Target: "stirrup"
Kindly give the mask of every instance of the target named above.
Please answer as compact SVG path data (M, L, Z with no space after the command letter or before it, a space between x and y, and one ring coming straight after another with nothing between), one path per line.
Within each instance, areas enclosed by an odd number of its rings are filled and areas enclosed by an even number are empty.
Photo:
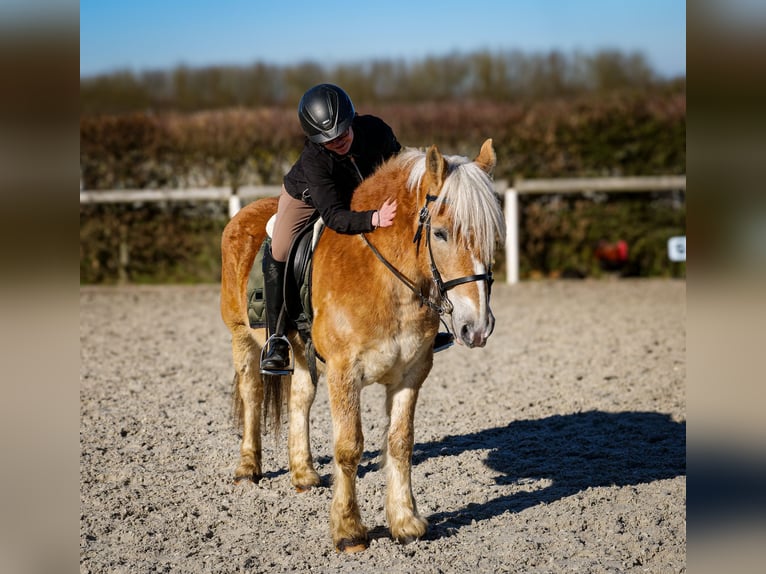
M447 349L454 345L454 337L452 333L446 332L439 332L436 336L434 342L434 347L433 352L436 353Z
M266 369L260 368L260 374L283 376L281 375L292 375L294 371L294 354L289 340L286 336L274 334L267 339L261 352L259 366L263 363L266 353L274 342L279 340L283 341L287 344L289 357L291 359L287 367L283 369L268 370Z

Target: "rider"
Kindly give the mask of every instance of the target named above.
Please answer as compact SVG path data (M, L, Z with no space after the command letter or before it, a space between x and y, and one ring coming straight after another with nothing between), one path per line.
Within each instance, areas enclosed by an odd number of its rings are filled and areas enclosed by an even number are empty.
M269 332L273 338L261 363L261 370L268 372L287 370L289 363L289 347L284 337L286 326L280 315L284 301L283 285L287 256L293 238L317 210L326 225L338 233L353 234L372 232L377 228L391 226L397 210L396 200L386 200L378 210L356 212L350 209L351 198L355 188L381 164L400 151L401 147L390 127L380 119L371 115L357 115L351 100L344 90L332 84L321 84L311 88L303 95L298 107L298 117L306 138L303 149L298 159L284 178L270 250L265 250L263 265L264 270L266 310Z

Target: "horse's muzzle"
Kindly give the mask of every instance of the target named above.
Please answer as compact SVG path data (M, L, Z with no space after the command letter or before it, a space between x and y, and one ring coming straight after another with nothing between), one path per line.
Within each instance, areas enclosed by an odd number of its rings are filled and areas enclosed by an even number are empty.
M489 337L493 332L495 323L494 316L490 314L487 322L479 325L471 322L464 323L460 328L458 332L458 342L465 345L469 348L484 347Z

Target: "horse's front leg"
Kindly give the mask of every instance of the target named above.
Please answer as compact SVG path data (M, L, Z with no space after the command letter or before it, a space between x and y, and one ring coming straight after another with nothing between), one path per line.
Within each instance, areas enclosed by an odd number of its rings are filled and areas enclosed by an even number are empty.
M418 376L418 380L403 381L399 385L387 387L387 408L390 419L387 439L385 463L387 474L386 516L392 536L401 543L409 543L423 536L426 532L428 524L426 520L419 515L412 491L411 482L411 465L414 441L414 415L419 389L423 381Z
M327 377L334 435L334 458L335 472L334 489L330 517L330 524L333 541L337 550L348 552L355 552L365 549L368 545L368 535L366 527L362 523L355 488L357 470L363 451L363 440L360 405L361 386L346 369L338 369L328 364Z

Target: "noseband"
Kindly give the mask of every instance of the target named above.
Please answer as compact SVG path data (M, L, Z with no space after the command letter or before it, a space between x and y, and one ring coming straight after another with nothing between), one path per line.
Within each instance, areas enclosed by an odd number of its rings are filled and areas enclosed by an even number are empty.
M447 295L448 291L459 285L470 282L487 281L488 295L490 295L493 278L490 264L487 273L465 276L444 282L436 265L431 246L431 214L428 208L429 203L436 200L438 196L426 195L426 203L420 210L418 220L418 227L413 240L416 245L416 252L418 254L424 227L426 242L429 254L432 280L437 289L439 295L437 301L418 290L415 284L392 265L369 241L364 233L361 234L363 240L381 262L403 283L420 299L421 306L425 305L440 315L449 314L453 311L453 306Z

